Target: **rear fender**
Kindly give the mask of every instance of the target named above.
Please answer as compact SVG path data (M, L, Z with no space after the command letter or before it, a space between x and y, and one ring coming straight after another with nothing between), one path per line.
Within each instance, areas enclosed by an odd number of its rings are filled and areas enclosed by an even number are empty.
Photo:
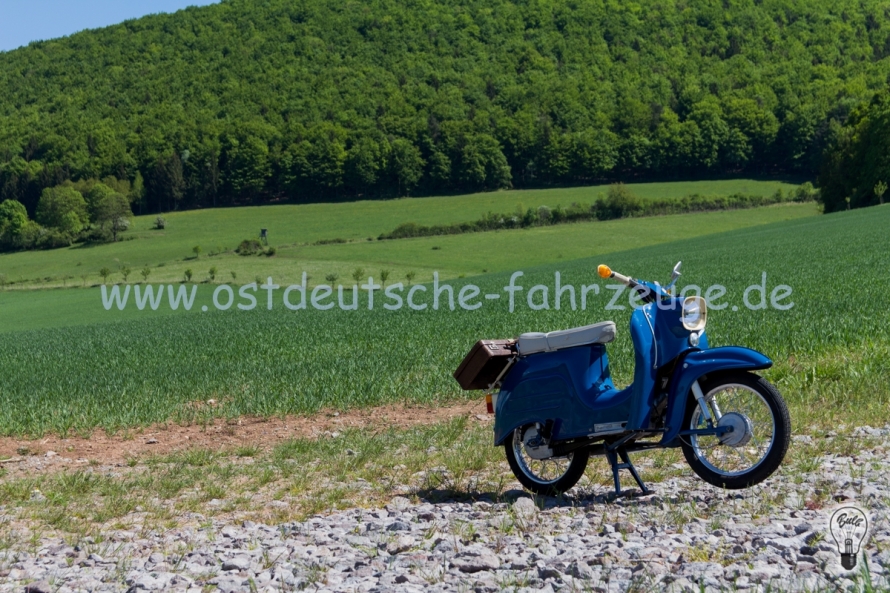
M660 444L667 447L676 439L681 430L688 400L688 395L694 382L704 375L727 370L757 370L769 368L773 363L769 358L757 351L743 347L729 346L689 352L677 366L672 377L665 422L666 430Z
M560 419L565 416L571 407L572 400L576 399L571 387L562 374L555 373L536 377L523 383L535 385L538 389L530 390L533 396L521 393L522 382L511 389L502 389L498 395L495 413L494 442L496 446L502 445L515 429L521 426L538 422L545 425L548 420L554 421L552 435L555 439L559 434L562 423ZM539 389L543 385L549 389Z

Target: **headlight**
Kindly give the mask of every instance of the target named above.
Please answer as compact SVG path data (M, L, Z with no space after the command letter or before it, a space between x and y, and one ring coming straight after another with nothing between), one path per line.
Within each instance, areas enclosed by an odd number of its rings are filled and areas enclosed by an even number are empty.
M707 319L707 305L704 298L697 296L692 296L684 299L683 304L681 319L684 328L692 332L696 332L704 330Z

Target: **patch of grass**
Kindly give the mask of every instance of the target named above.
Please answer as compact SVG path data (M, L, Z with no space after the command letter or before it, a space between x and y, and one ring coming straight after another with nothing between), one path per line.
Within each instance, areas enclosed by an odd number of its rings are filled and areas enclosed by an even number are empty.
M435 487L454 496L498 498L507 469L501 449L490 446L490 429L458 420L402 431L390 430L374 435L358 429L347 430L339 438L324 438L317 441L301 439L286 442L268 452L255 451L249 464L235 451L221 452L199 449L149 459L117 475L102 475L87 469L6 480L0 485L0 505L46 527L80 535L90 533L113 521L124 522L138 508L143 510L145 526L173 521L180 512L199 512L210 515L237 512L263 520L288 520L351 505L383 504L395 495L429 490L429 468L439 468ZM256 496L287 503L283 506L256 505ZM460 461L462 452L480 450L473 460ZM39 488L45 499L33 499L30 494ZM430 442L436 442L440 452L430 452ZM358 455L346 455L345 449L357 450ZM293 472L281 471L284 466L292 466Z

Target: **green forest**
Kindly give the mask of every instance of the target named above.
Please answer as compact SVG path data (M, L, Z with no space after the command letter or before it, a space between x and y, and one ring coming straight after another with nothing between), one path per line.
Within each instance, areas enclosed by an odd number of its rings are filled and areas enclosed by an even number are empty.
M590 183L597 180L694 178L733 174L792 174L820 180L840 206L872 203L880 171L865 185L832 174L857 159L870 100L887 87L890 70L890 4L869 0L643 0L635 3L606 0L379 0L362 2L327 0L224 0L221 4L137 19L0 54L0 200L20 201L29 217L52 222L59 229L95 228L107 235L123 217L119 196L126 196L136 214L225 205L355 199ZM46 191L73 208L74 217L37 207ZM103 206L88 197L99 181L117 197ZM4 219L26 224L19 208L7 205Z

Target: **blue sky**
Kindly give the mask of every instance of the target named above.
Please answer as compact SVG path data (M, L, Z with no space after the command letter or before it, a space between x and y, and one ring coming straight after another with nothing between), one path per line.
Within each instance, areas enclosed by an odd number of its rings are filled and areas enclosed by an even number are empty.
M49 39L68 35L86 29L103 27L152 13L171 12L190 6L201 6L215 3L219 0L0 0L0 51L7 51L27 44L32 41Z

